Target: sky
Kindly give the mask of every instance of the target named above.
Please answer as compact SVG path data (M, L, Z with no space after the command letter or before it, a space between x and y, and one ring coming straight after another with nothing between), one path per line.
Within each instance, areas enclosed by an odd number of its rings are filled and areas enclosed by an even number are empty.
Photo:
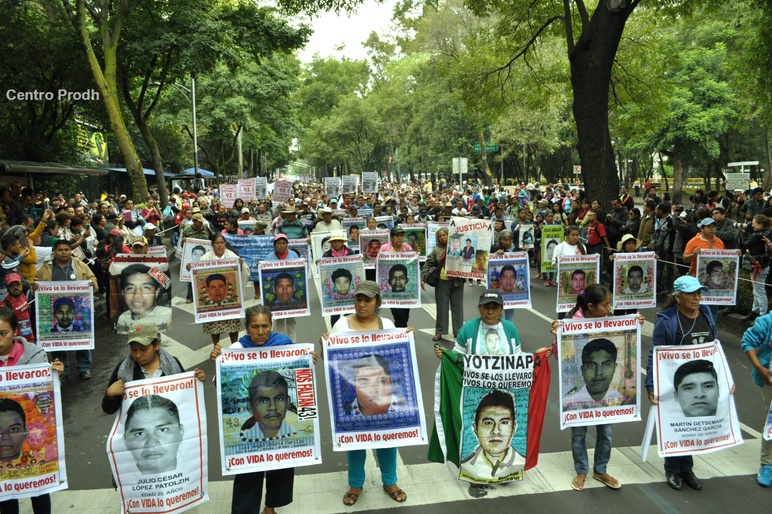
M314 32L305 48L299 52L299 57L302 63L309 63L317 52L322 57L347 57L351 59L363 59L367 58L367 52L362 46L373 30L383 36L388 30L393 10L396 0L386 0L379 5L373 0L365 0L356 12L350 15L343 13L339 15L324 12L314 18L308 20ZM335 49L345 42L345 48L341 53Z

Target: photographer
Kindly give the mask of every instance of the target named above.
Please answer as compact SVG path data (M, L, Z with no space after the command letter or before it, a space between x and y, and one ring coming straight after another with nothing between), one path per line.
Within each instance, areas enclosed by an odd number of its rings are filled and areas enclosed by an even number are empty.
M743 252L743 268L747 271L749 266L753 287L754 302L751 311L744 317L742 321L752 321L758 316L766 314L768 310L768 303L765 285L770 263L766 253L766 246L770 241L770 230L772 226L772 219L762 215L755 215L751 223L752 231L747 232L742 247Z
M673 253L674 259L678 266L676 271L678 276L682 276L689 271L689 266L684 263L683 258L684 249L687 242L693 238L698 232L695 220L694 211L690 209L688 210L679 205L675 207L678 216L675 220L674 228L676 232L675 238L673 244ZM708 210L707 215L710 215Z
M716 223L716 236L720 238L724 243L726 249L735 249L739 248L740 229L745 230L747 225L748 224L740 224L726 217L725 210L722 206L715 206L712 211L712 216Z

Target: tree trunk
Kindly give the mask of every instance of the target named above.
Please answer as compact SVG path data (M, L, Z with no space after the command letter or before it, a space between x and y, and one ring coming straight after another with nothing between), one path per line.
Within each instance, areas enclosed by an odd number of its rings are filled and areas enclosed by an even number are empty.
M682 159L682 152L679 144L676 147L671 158L672 158L674 170L672 204L682 204L683 184L688 180L688 170L683 170Z
M162 160L157 142L153 136L146 122L140 118L138 121L135 117L135 121L146 144L151 153L152 165L156 175L156 185L158 189L160 205L164 206L168 205L168 194L166 186Z
M618 45L622 35L627 18L633 8L628 8L616 13L611 12L605 7L605 2L601 2L592 15L589 25L585 25L581 35L573 48L569 40L569 56L574 97L573 112L577 129L578 142L577 147L582 168L582 176L588 198L600 200L601 205L610 205L611 200L617 197L619 189L618 177L609 130L608 105L611 74Z
M486 187L492 187L492 178L487 159L487 155L485 138L483 130L478 125L477 132L478 139L480 146L481 163L483 176L485 182ZM479 115L478 118L479 121Z
M148 196L148 189L141 162L124 120L119 100L117 85L117 48L119 43L120 27L123 22L124 13L116 15L117 20L112 21L119 27L116 31L111 30L109 19L105 19L100 29L102 36L102 49L104 56L104 71L96 56L88 33L85 8L82 3L78 2L77 14L68 10L68 15L84 45L89 64L103 99L114 137L124 158L127 173L131 181L133 198L138 202L144 202Z

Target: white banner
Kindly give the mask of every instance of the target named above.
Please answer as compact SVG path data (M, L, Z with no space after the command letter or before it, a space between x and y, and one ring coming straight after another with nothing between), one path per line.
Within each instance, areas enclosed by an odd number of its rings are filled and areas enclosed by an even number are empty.
M738 289L740 258L737 250L716 250L702 249L697 256L697 277L700 283L707 287L708 291L702 291L701 303L711 305L736 305L736 298Z
M357 193L358 183L359 176L355 175L349 175L341 177L341 193L344 194Z
M381 290L382 306L387 307L410 308L416 308L421 306L420 271L419 255L415 252L380 252L376 261L376 280Z
M254 196L259 200L263 200L267 199L267 194L268 188L267 177L257 177L253 180L255 180L255 191Z
M211 241L204 239L187 238L183 245L180 268L180 281L189 282L192 280L192 275L187 265L199 262L203 255L211 249Z
M558 274L556 312L568 312L575 307L578 295L582 294L587 286L598 283L600 272L600 257L597 253L589 255L561 256L558 259Z
M454 216L449 223L449 247L446 259L446 276L451 277L458 277L487 281L488 258L492 240L493 226L490 220L474 219L468 219Z
M325 193L329 199L337 199L340 195L340 178L336 177L325 177Z
M222 320L244 318L244 286L242 280L241 266L238 258L229 258L227 259L200 261L192 264L191 268L195 314L195 323L201 323Z
M272 199L275 202L285 202L289 201L292 197L292 182L285 180L277 180L274 184Z
M378 172L362 172L362 189L363 193L368 194L377 194Z
M612 294L612 305L614 309L625 309L652 308L656 307L656 261L654 252L641 252L637 253L615 253L613 264L614 282Z
M219 189L219 195L221 204L227 208L232 209L234 205L236 199L239 198L238 193L238 185L234 184L220 184Z
M218 416L222 474L226 475L310 465L321 464L320 436L315 373L311 353L313 345L291 345L224 350L217 360L217 382Z
M640 375L639 371L640 355L640 323L636 316L613 317L564 320L558 331L558 356L560 367L561 429L568 427L635 421L641 420L640 397Z
M654 346L653 373L654 393L659 401L656 410L658 415L656 427L658 443L658 453L661 457L688 455L711 452L742 444L743 440L733 396L730 391L734 383L720 341L705 344L678 346Z
M93 289L89 281L47 282L42 281L36 283L38 287L35 293L35 310L37 326L37 344L46 351L58 351L94 349L94 317Z
M357 449L386 448L426 444L428 440L413 335L402 330L338 333L331 334L323 341L324 357L332 433L333 451L344 451Z
M107 442L107 453L120 496L123 513L161 513L182 512L208 500L207 419L202 382L195 378L194 371L175 375L126 383L121 409L117 414Z
M355 312L354 299L354 292L359 283L365 279L364 267L361 254L340 257L323 258L318 261L320 286L320 298L323 316L349 314Z
M54 377L48 362L39 364L5 367L0 370L0 415L4 418L2 437L2 459L0 463L0 501L38 496L67 488L67 481L60 387L59 379ZM20 428L14 432L13 426Z
M243 179L238 179L238 198L241 198L247 204L251 199L255 197L256 187L254 178L247 178Z
M260 276L261 298L261 304L270 308L274 319L293 318L311 315L308 290L307 269L306 261L301 259L278 261L261 261L258 267Z

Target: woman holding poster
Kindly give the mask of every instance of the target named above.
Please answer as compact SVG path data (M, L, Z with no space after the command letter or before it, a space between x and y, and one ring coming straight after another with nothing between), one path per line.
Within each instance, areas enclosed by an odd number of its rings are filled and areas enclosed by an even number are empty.
M132 327L128 337L129 355L121 362L117 364L109 380L109 384L102 401L102 410L108 414L113 414L120 410L124 394L124 388L125 384L132 381L164 376L169 376L186 372L179 360L161 348L161 337L156 324L140 324ZM196 377L203 383L206 377L203 369L194 368Z
M265 471L237 474L234 478L231 514L251 514L258 512L262 501L264 481L266 490L264 514L275 514L275 508L289 505L293 499L294 467ZM281 437L282 430L287 409L287 384L279 373L271 372L264 372L256 375L249 387L249 400L248 407L253 416L241 427L245 434L259 433L266 437ZM272 315L268 306L257 305L247 309L245 322L247 334L231 345L230 349L288 345L294 343L288 336L272 331ZM209 357L215 361L222 351L218 342ZM313 363L317 361L317 354L312 351Z
M356 253L345 245L347 239L342 230L332 230L328 241L330 245L330 249L323 253L322 258L334 257L342 257L352 255ZM340 317L340 315L330 315L330 323L333 327ZM345 277L334 280L337 288L338 280L345 281ZM340 291L336 291L340 294L345 294ZM351 277L348 277L350 285Z
M210 335L213 344L217 344L220 339L220 335L224 333L228 333L231 343L235 343L238 338L238 333L241 328L241 323L239 320L230 319L226 320L219 320L203 323L203 332ZM214 261L231 258L239 258L238 254L226 248L226 244L225 235L218 233L212 237L212 248L201 257L200 261ZM240 262L242 273L242 279L243 283L247 283L249 276L249 272L242 258Z
M609 385L613 377L617 355L612 343L605 347L602 343L592 348L588 343L587 347L595 351L583 352L581 370L586 385L577 391L569 391L568 395L574 396L569 399L575 402L581 399L591 403L609 396ZM606 287L600 284L592 284L585 289L584 293L577 297L577 306L566 316L571 319L606 318L611 312L611 294ZM612 489L620 489L621 485L619 481L607 473L607 465L611 458L612 442L612 424L597 424L596 429L596 443L593 467L593 478ZM572 454L576 475L571 484L572 489L580 491L584 489L589 469L589 463L586 442L587 426L571 427L572 444ZM552 327L553 334L556 331L559 321L554 321ZM606 339L596 339L595 341L606 342Z
M15 337L18 323L16 315L11 309L0 307L0 368L4 368L19 365L44 363L48 361L46 351L20 337ZM0 408L0 437L8 437L12 444L8 447L13 449L9 452L0 452L0 469L9 463L13 464L16 460L25 458L22 454L25 442L19 437L16 443L11 431L15 430L21 437L22 433L25 440L27 435L25 415L23 409L19 412L20 406L16 408L19 404L11 399L3 399ZM49 493L31 498L34 514L51 514L51 502ZM0 502L0 512L4 513L19 512L19 501L15 499ZM50 367L61 374L64 370L63 363L56 358Z
M381 246L379 253L392 252L410 252L414 250L410 245L404 242L405 236L405 230L399 227L393 227L390 233L390 242ZM395 326L401 328L407 328L410 314L410 309L404 308L391 308ZM408 277L406 269L404 275L405 280ZM389 282L392 282L391 276ZM394 285L392 289L394 292Z
M358 285L355 291L355 302L356 312L341 319L332 327L330 333L369 331L374 331L396 328L393 322L376 314L381 302L381 292L377 282L365 280ZM385 492L395 501L401 503L406 501L406 494L397 484L397 447L376 449L376 453L381 473L382 486ZM348 468L348 482L349 488L343 498L343 503L348 506L353 506L362 492L365 479L365 463L367 454L367 450L353 450L347 452ZM324 334L322 338L327 338L328 334ZM413 329L408 327L408 331Z
M673 285L674 296L657 315L652 337L652 346L649 353L647 367L647 374L645 383L651 403L657 405L660 400L654 396L653 367L653 346L679 346L713 342L717 337L717 327L709 307L700 304L702 292L709 290L690 274L677 279ZM693 471L693 456L665 457L664 463L667 485L676 490L681 490L683 483L696 490L702 490L702 484Z
M448 228L442 227L436 230L436 245L429 254L421 272L421 287L424 291L426 282L432 268L439 268L439 281L435 288L436 322L435 335L432 340L436 342L442 339L444 335L449 334L449 318L448 313L449 307L452 315L453 332L455 338L463 324L463 299L464 283L463 279L456 277L448 277L445 273L445 265L447 256Z
M575 225L571 225L566 229L565 236L565 240L554 247L552 263L554 267L557 268L558 259L563 255L567 256L582 255L587 255L587 250L580 239L580 231L579 227ZM558 317L562 319L565 317L565 313L560 313Z
M274 237L274 252L270 253L266 256L265 260L270 261L292 260L301 258L296 251L288 248L289 241L286 235L277 233ZM277 320L277 331L286 335L292 340L296 340L296 322L295 318L284 318Z

